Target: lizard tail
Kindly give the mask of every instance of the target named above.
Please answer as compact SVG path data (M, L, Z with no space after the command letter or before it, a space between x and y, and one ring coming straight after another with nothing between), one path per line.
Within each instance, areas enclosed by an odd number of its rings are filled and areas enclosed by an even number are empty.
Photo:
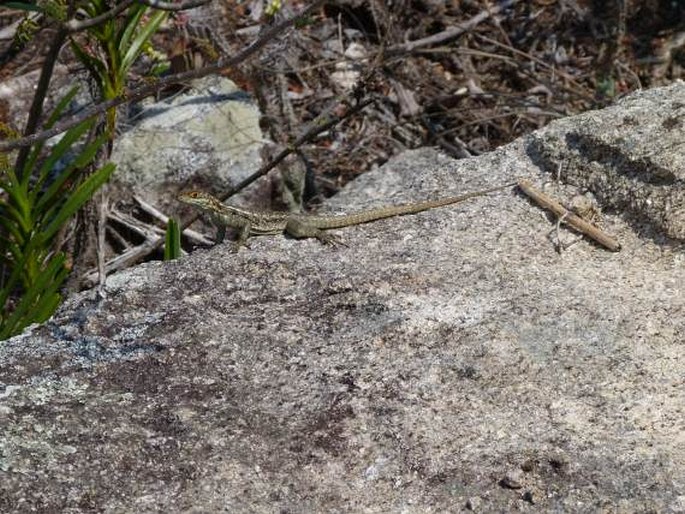
M382 207L346 215L334 216L322 216L311 220L316 222L317 228L324 230L340 228L374 221L385 218L421 212L430 209L461 202L476 197L484 195L514 186L517 182L513 182L500 186L498 186L483 190L467 193L462 195L413 203Z

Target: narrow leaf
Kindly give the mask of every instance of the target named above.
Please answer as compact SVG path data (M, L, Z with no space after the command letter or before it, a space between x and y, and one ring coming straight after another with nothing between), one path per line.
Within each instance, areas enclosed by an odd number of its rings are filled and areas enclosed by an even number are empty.
M138 29L140 21L148 9L148 7L141 3L133 7L129 8L129 14L126 18L123 24L123 28L118 38L116 49L120 55L123 55L129 46L135 32Z
M57 122L78 92L79 90L79 85L74 85L59 101L49 116L44 125L44 128L47 129L51 128Z
M22 277L23 272L27 261L27 256L24 254L21 258L14 262L9 276L0 291L0 305L4 310L6 307L6 303L11 293L14 291Z
M75 41L71 40L70 45L77 58L88 70L91 75L96 81L102 91L104 87L104 84L108 81L106 65L103 62L89 54L78 45Z
M26 2L22 2L11 1L4 3L4 7L21 10L29 12L42 12L41 6Z
M37 182L33 187L33 191L32 200L35 201L35 197L42 184L46 181L58 160L64 157L73 146L93 125L95 121L94 118L83 122L67 131L57 144L51 148L50 153L38 172L38 178Z
M156 11L151 17L147 24L136 33L136 35L129 48L121 48L125 51L122 61L121 67L123 74L127 72L133 64L139 55L143 46L152 36L158 29L161 23L162 23L168 14L164 11Z
M84 168L89 164L93 162L98 151L107 139L107 135L103 134L84 147L81 151L69 164L40 196L40 197L35 203L34 211L36 212L36 217L42 219L46 219L45 213L56 204L57 194L61 190L68 179L72 178L72 174L74 170Z
M80 86L73 86L60 100L54 108L48 118L43 127L45 129L51 128L59 119L72 100L78 92ZM44 147L45 142L41 141L32 146L31 150L25 164L22 176L29 176L34 168L37 161Z
M55 284L58 288L66 276L66 270L64 266L65 256L60 253L51 259L46 268L39 274L35 283L25 291L21 299L12 313L4 322L0 330L0 339L4 339L18 333L29 324L47 319L45 310L40 310L55 304L50 296L54 294ZM47 291L49 294L48 301L41 303L42 297Z
M92 197L96 190L104 184L109 178L113 172L116 166L112 163L108 163L88 177L69 197L49 224L40 234L39 241L42 244L46 244L72 215L84 204Z
M13 220L22 231L26 234L30 233L33 228L33 220L31 214L30 205L21 187L16 189L6 189L5 191L8 195L8 201L3 203L4 214L6 219Z
M27 224L21 215L16 210L13 206L7 205L3 205L0 211L0 225L13 237L17 244L23 244L25 237L31 232L32 226L31 224Z
M169 218L165 237L164 260L174 260L179 258L181 254L180 231L178 222L173 218Z

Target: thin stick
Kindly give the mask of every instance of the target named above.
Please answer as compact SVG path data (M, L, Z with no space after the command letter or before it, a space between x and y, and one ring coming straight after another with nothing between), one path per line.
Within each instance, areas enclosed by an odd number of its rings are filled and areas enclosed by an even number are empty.
M613 238L597 227L568 210L552 198L533 187L530 181L523 179L518 179L517 184L521 191L542 207L554 213L557 217L577 231L589 237L598 243L611 251L617 252L621 249L621 245Z
M166 227L169 221L169 217L164 214L152 205L144 201L141 197L134 195L133 199L137 202L141 209L162 223ZM198 232L188 228L183 230L183 235L187 237L194 242L210 246L214 243L212 240L208 239ZM164 229L160 229L162 234L166 233Z
M222 201L248 185L260 177L264 175L305 143L312 140L317 135L325 131L358 112L375 101L372 97L363 101L351 107L344 113L340 115L325 111L324 115L317 118L306 131L277 155L268 163L221 196ZM162 246L166 240L162 237L158 237L146 241L138 246L127 251L109 261L106 265L107 272L123 269L132 265ZM201 214L195 214L180 224L184 234L188 235L186 231L189 226L199 218ZM90 272L84 277L84 282L92 284L96 275Z
M83 121L109 109L125 103L139 100L153 94L169 85L176 84L218 73L242 63L303 17L322 4L325 0L314 0L311 4L304 8L296 15L266 29L258 39L242 50L232 56L223 58L215 63L202 68L194 69L163 77L151 83L132 90L128 90L114 98L86 108L49 129L35 133L16 139L0 141L0 151L6 151L22 147L27 147L37 142L46 140L75 126ZM66 30L61 31L66 35ZM31 131L25 131L28 135Z
M113 18L122 12L132 4L134 0L124 0L110 10L95 17L82 20L73 19L64 24L64 28L67 32L72 33L78 32L97 25L103 22Z
M394 56L406 53L410 53L419 48L435 45L442 44L448 41L455 39L464 33L472 29L485 20L505 10L518 2L518 0L506 0L495 7L483 11L466 22L451 27L439 33L417 40L407 42L389 47L385 53L388 56Z
M106 187L105 185L98 193L99 197L99 218L97 222L97 242L96 249L98 273L98 293L102 299L105 297L106 274L105 235L107 220L108 201Z
M368 98L349 108L344 114L340 115L330 112L326 110L309 125L308 129L293 142L272 158L270 162L264 165L258 170L246 178L229 190L220 195L219 199L223 202L252 183L267 173L305 143L311 140L317 135L333 127L345 119L359 112L372 103L376 102L376 98ZM183 224L184 229L195 220L199 218L197 214L193 219Z

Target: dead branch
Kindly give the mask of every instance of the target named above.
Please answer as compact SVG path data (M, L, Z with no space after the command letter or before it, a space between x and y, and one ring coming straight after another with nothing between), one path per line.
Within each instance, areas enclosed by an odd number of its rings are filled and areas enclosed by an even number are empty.
M473 28L485 20L514 5L519 0L507 0L497 5L478 14L465 23L460 24L428 37L389 47L385 52L387 56L394 56L407 53L410 53L419 48L441 44L454 39Z
M49 85L57 60L60 51L68 34L64 28L59 28L55 34L45 58L39 79L30 109L28 118L24 134L33 134L36 130L43 111L43 104L48 91ZM11 148L21 148L16 159L15 168L17 174L21 181L24 165L29 154L30 148L28 145L18 145ZM0 146L4 143L0 142Z
M357 113L375 101L372 97L357 104L350 108L342 115L338 115L332 114L330 109L325 110L322 116L317 117L310 125L308 129L292 144L287 147L274 157L270 162L265 165L231 189L220 196L220 200L224 201L228 198L246 187L259 178L263 176L281 162L289 155L294 152L305 143L311 140L317 135L331 128L339 123L344 119L349 117ZM187 227L184 223L183 228Z
M139 2L151 7L162 10L171 11L177 11L186 10L206 4L212 0L185 0L178 3L174 3L157 0L138 0Z
M325 0L315 0L309 6L304 8L300 13L265 30L262 36L247 47L232 57L221 59L214 64L205 67L187 71L161 78L152 84L145 85L106 101L85 109L78 114L56 125L51 129L28 135L18 139L0 141L0 151L6 151L31 145L50 138L67 130L96 115L128 102L133 102L154 94L167 86L182 83L207 76L236 66L244 61L266 45L278 35L294 24L301 18L322 4ZM65 30L59 30L61 34L67 35Z
M73 19L65 23L63 26L66 31L70 33L78 32L97 25L109 19L113 18L130 6L135 0L123 0L112 9L95 17L82 20L77 20Z
M523 179L519 179L517 183L518 187L530 198L536 203L542 207L552 212L563 222L570 226L577 231L589 237L611 251L617 252L621 249L621 245L613 238L597 227L565 208L557 201L533 187L530 181Z

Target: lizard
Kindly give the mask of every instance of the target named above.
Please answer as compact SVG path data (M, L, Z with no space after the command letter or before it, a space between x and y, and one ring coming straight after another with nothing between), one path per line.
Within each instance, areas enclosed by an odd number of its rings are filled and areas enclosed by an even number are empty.
M274 235L284 233L295 238L315 238L324 243L337 243L336 238L324 231L362 224L381 219L415 213L460 202L514 186L516 181L503 185L455 196L404 204L383 206L378 208L342 215L323 215L277 211L263 211L238 207L225 204L206 192L196 191L183 192L178 197L179 201L193 206L210 217L218 229L215 244L223 242L227 226L236 229L238 233L235 249L246 244L249 237L260 235Z

